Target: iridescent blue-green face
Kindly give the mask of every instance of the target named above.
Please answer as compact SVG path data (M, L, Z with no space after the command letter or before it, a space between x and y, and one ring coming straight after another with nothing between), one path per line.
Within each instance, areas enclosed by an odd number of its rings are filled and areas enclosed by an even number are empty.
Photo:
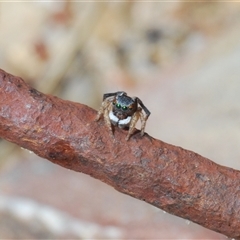
M130 97L124 94L120 95L117 95L113 102L113 114L120 119L124 119L128 117L133 115L137 109L137 101L135 101Z

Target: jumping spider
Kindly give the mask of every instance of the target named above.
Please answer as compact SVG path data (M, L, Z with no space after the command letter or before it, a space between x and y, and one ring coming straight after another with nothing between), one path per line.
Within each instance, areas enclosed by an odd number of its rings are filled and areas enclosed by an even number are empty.
M135 126L139 118L141 119L141 136L143 136L146 122L150 114L150 112L144 105L141 100L137 97L132 98L128 96L126 92L120 91L113 93L107 93L103 95L103 101L97 116L96 121L97 121L103 116L106 124L113 135L112 125L117 126L121 128L129 129L128 134L125 140L128 140L132 134ZM141 111L144 110L145 114Z

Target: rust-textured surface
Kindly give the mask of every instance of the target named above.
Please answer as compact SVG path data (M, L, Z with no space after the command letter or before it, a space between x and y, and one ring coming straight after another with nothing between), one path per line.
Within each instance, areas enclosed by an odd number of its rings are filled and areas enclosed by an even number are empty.
M64 167L90 175L112 186L119 191L149 203L170 213L190 220L210 229L235 239L240 238L240 171L221 166L193 152L163 142L153 138L146 134L141 138L138 130L127 143L125 139L127 132L120 129L115 129L115 138L111 137L103 121L95 122L96 111L84 105L59 99L59 98L41 93L27 85L21 78L13 76L0 69L0 137L19 145L34 152L38 155Z

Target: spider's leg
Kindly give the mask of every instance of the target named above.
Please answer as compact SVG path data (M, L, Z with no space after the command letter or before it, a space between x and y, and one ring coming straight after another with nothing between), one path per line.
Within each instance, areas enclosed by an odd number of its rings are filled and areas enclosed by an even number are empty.
M105 93L103 96L103 100L108 99L106 98L110 98L113 99L115 96L125 94L123 95L127 95L126 92L120 91L112 93Z
M97 121L104 115L105 111L110 108L111 102L110 103L109 99L105 99L102 103L102 104L99 110L97 115L96 120Z
M150 115L151 113L146 107L141 100L137 97L134 98L136 99L138 103L142 108L146 114L146 121L147 119Z
M134 130L136 124L139 118L139 111L136 111L133 115L130 123L129 128L128 134L126 138L127 142L128 141Z
M95 120L97 121L102 117L104 113L104 109L106 109L107 105L106 107L107 103L106 101L103 101L101 106L97 114L97 116Z
M109 117L109 113L111 110L111 105L109 106L108 107L104 112L104 120L108 128L112 135L113 137L113 131L111 121Z
M141 121L141 136L145 135L144 134L146 124L148 117L149 116L145 116L141 110L139 113Z
M98 112L97 115L97 116L95 120L95 121L99 121L100 119L103 115L103 108L101 107Z

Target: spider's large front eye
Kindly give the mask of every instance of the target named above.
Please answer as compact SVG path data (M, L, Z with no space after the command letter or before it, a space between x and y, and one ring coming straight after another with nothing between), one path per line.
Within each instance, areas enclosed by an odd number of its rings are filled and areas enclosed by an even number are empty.
M121 105L120 104L116 104L116 107L120 109L121 107Z
M129 108L126 106L122 106L123 111L124 110L127 110Z

